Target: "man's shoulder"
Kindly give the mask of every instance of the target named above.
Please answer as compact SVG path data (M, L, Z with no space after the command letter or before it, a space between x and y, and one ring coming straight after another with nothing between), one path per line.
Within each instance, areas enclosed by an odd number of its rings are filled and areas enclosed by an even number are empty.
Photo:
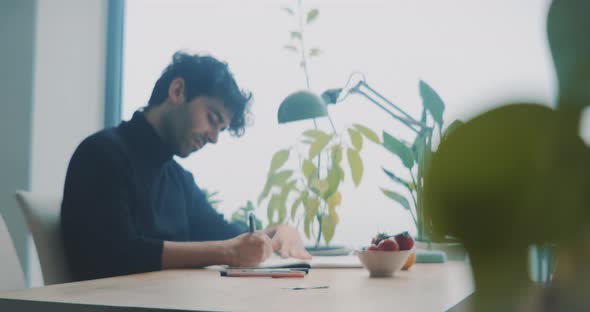
M117 130L117 128L108 128L99 131L85 138L80 145L90 145L95 146L93 145L103 146L101 145L113 146L120 145L122 140L120 133Z
M112 155L110 156L126 154L126 150L125 141L119 132L117 128L107 128L99 131L85 138L78 146L73 156L80 155L91 154L96 156L99 155Z
M192 182L193 180L193 176L191 172L186 169L174 159L172 159L166 163L166 169L168 172L173 174L180 178L184 179L183 180Z

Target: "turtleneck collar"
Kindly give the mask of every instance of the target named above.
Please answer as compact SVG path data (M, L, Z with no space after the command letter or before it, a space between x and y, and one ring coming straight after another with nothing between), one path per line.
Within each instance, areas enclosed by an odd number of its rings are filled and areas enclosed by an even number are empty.
M121 123L119 127L122 132L129 140L130 145L134 148L138 155L148 163L157 166L161 165L172 159L173 155L172 149L169 145L165 144L160 136L146 118L143 112L137 110L133 115L132 119L126 122Z

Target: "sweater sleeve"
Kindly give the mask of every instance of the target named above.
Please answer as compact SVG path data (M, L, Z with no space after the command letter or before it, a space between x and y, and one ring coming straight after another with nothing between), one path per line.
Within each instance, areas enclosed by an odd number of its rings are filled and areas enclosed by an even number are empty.
M224 219L223 215L218 213L211 205L202 190L197 186L191 173L186 172L186 185L190 190L190 198L189 221L191 229L191 240L196 241L209 241L230 239L244 232L238 227L229 223Z
M129 168L125 166L121 153L114 144L109 144L108 140L98 141L91 138L83 142L78 148L71 159L67 172L62 205L62 233L68 261L75 278L79 280L129 274L157 270L161 269L161 260L163 241L145 238L138 235L129 208L129 193L133 187L128 177Z

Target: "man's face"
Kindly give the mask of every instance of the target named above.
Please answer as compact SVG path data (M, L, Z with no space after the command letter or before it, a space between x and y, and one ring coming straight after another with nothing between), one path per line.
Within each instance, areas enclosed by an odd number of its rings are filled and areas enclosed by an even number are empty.
M174 147L176 155L183 158L202 148L208 143L216 143L220 132L225 130L228 127L233 115L229 110L225 108L223 102L217 97L199 96L194 98L189 102L184 102L180 106L174 113L169 125L173 130L173 138L172 143Z

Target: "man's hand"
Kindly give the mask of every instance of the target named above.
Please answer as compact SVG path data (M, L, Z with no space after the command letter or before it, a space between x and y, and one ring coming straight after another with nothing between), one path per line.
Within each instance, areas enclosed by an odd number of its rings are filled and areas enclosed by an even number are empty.
M273 250L279 252L282 258L287 258L291 257L301 259L311 259L311 256L305 249L298 233L294 227L287 225L283 224L276 227L277 228L267 229L267 233L272 237L272 242L271 240Z
M267 259L272 254L273 250L270 237L263 231L256 231L252 233L245 233L238 236L227 241L229 245L228 249L230 253L227 264L235 266L255 266Z

